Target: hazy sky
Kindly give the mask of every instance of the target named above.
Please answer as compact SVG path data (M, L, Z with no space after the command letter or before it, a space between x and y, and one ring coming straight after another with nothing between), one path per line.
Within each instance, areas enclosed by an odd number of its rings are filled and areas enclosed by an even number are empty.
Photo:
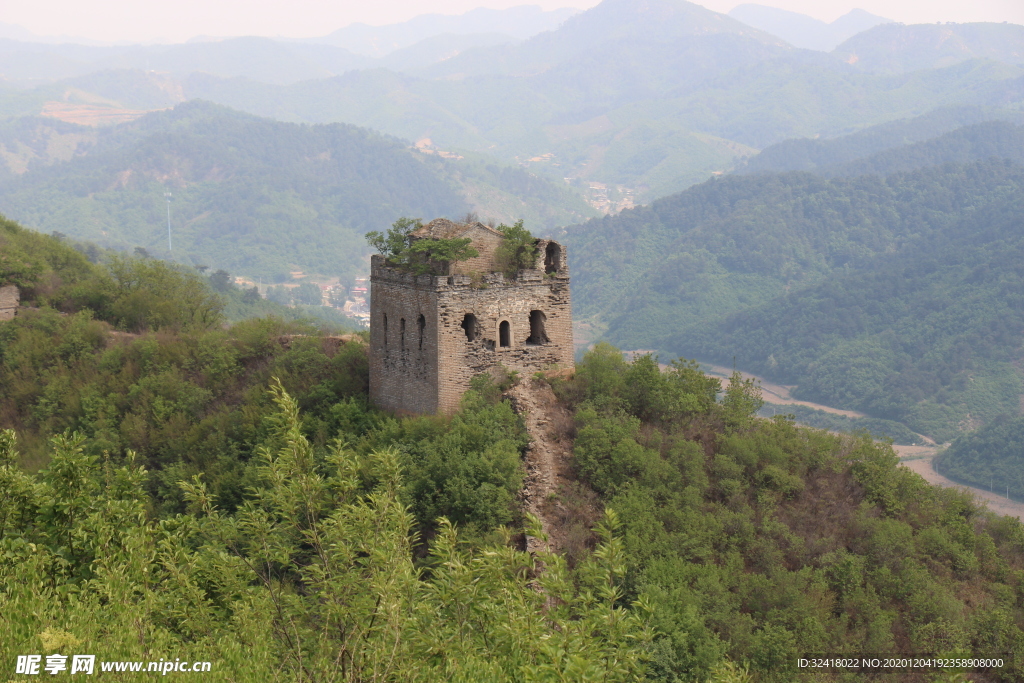
M15 24L41 35L70 35L108 41L178 42L197 35L231 36L252 35L300 37L321 36L356 21L377 25L402 21L423 13L458 14L479 6L502 8L526 4L539 5L547 9L570 6L585 9L598 4L598 0L379 0L372 2L349 0L178 0L159 2L151 0L0 0L0 23ZM761 0L761 4L792 10L830 21L856 7L905 23L948 21L1008 21L1024 25L1024 0ZM740 3L736 0L705 0L698 3L722 13Z

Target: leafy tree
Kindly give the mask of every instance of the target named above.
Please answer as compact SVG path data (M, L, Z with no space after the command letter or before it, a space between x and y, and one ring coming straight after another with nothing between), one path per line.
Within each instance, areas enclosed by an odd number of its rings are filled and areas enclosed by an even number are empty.
M318 306L322 305L323 296L319 286L313 283L306 282L299 285L293 292L293 298L297 303L314 306Z
M366 234L366 239L369 244L388 260L400 261L400 256L408 249L411 233L422 226L422 220L404 217L400 217L392 225L385 234L378 231L371 231Z
M287 306L292 304L292 295L291 290L283 285L278 285L267 288L267 300L283 305Z
M495 258L500 268L507 277L513 277L520 270L534 267L537 255L536 239L524 226L524 221L521 219L511 226L502 224L497 227L498 231L502 233L503 238L495 253Z
M115 256L108 266L113 282L109 309L116 324L129 331L139 331L147 327L175 327L185 329L209 329L221 323L223 303L205 287L200 278L193 273L172 266L164 262L150 259L137 259Z
M235 286L230 275L228 272L222 269L218 269L209 276L209 282L214 291L221 292L227 292Z
M408 250L401 256L404 266L414 273L419 274L445 274L449 264L454 263L478 256L479 252L471 246L472 239L468 238L452 238L450 239L419 239L412 242Z
M256 303L262 299L259 289L256 285L251 288L244 291L242 298L243 303L248 304L252 304Z
M32 286L37 282L42 269L38 263L33 263L23 254L14 249L7 248L0 252L0 283L17 285L20 289Z
M400 267L416 274L442 274L449 264L478 256L479 252L471 246L471 238L435 239L414 239L411 233L422 225L420 221L407 218L399 218L392 226L385 235L377 231L370 231L366 236L368 243L387 259L390 264Z

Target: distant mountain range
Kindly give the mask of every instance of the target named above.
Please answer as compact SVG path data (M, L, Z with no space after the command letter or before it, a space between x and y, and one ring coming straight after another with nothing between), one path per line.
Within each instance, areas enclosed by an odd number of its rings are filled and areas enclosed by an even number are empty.
M477 8L460 15L424 14L404 22L382 26L371 26L364 24L353 24L321 38L310 39L304 42L327 44L344 48L354 53L371 57L383 57L397 50L410 47L425 40L442 36L469 36L485 34L502 35L508 40L522 40L543 32L553 30L580 10L567 8L545 11L538 6L523 5L502 10L486 8Z
M869 13L861 9L855 9L830 23L825 22L803 14L757 4L741 4L732 9L728 14L735 19L783 39L795 47L829 52L848 39L877 25L891 23L891 20Z
M919 115L936 108L967 104L1010 109L1024 101L1024 68L1017 64L1017 33L1001 24L972 25L972 41L1000 35L981 56L937 69L874 68L896 58L886 40L867 40L893 25L876 26L844 43L857 49L858 58L795 48L779 37L683 0L609 0L565 20L556 28L515 43L500 33L434 35L375 60L333 44L289 43L253 38L165 47L144 54L136 48L112 48L100 62L112 67L147 62L149 69L95 71L30 89L0 86L0 116L48 114L69 121L93 123L124 121L147 111L198 98L277 120L314 123L348 122L439 149L485 154L561 182L566 179L583 193L616 195L619 207L669 194L735 168L763 148L791 138L833 137L892 120ZM86 62L94 47L19 45L18 49L33 49L34 58L13 60L25 68L56 73L68 60ZM487 28L488 12L475 17L422 19L421 30ZM411 22L394 35L417 37ZM555 16L531 10L523 15L538 20ZM936 62L928 46L922 62ZM909 68L913 60L898 58Z
M1020 148L1018 129L1009 123L1024 124L1024 111L965 106L938 109L926 115L875 126L853 134L832 139L791 139L766 148L743 165L737 172L748 173L797 170L813 172L832 177L874 173L884 175L897 171L944 163L975 161L992 156L1024 161L1024 149Z
M849 39L835 49L834 54L840 59L865 71L888 73L903 73L917 70L947 67L973 59L986 59L1014 65L1024 64L1024 26L1006 23L968 23L964 24L921 24L915 25L887 24L874 27Z
M261 119L206 103L192 102L113 128L89 129L40 118L16 119L0 126L0 206L5 215L46 232L54 231L116 249L144 248L154 255L228 270L269 281L286 280L291 270L351 278L362 271L368 250L363 233L386 227L398 217L458 217L470 211L508 223L523 217L538 234L596 212L563 184L555 185L521 169L503 167L474 158L450 159L411 150L399 141L343 124L304 126ZM165 196L167 190L173 193L171 205L174 251L167 253Z
M423 14L405 22L377 27L356 23L323 37L299 40L246 37L196 39L177 45L105 45L35 36L19 27L0 24L0 79L26 83L60 80L112 68L164 72L181 77L197 71L227 78L242 77L268 83L284 84L333 76L355 69L384 67L396 70L419 70L473 47L492 46L522 40L543 32L553 30L579 10L569 8L547 11L535 6L522 6L501 10L479 8L460 15Z

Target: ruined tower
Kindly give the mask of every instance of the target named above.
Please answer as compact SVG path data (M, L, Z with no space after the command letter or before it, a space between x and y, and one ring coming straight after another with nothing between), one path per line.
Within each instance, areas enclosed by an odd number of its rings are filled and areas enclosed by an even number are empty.
M495 252L503 238L502 234L480 223L458 223L439 218L412 232L413 239L441 239L470 238L479 256L464 261L440 264L441 275L415 275L389 265L381 255L371 257L370 399L376 406L393 412L454 413L473 376L500 365L527 375L553 366L572 367L573 357L569 276L565 247L551 240L536 240L537 258L533 268L520 270L513 279L506 278L495 262Z

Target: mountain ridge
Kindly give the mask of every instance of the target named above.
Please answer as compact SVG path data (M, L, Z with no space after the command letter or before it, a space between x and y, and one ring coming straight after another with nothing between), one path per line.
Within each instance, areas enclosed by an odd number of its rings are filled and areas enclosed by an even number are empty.
M8 168L0 193L6 215L45 231L56 231L104 246L130 250L137 245L156 255L167 256L164 192L171 191L176 259L274 280L287 280L292 269L351 278L365 269L364 258L369 252L362 233L389 225L397 217L459 216L476 209L485 217L511 222L523 217L539 232L578 216L596 213L565 185L555 185L518 168L503 167L478 159L447 159L411 149L406 142L347 124L304 125L268 120L204 102L189 102L167 111L150 114L131 123L74 138L77 129L61 123L48 138L44 119L34 119L0 129L2 149L29 147L20 173ZM42 156L47 150L68 148L67 154L47 160Z
M891 23L892 20L869 13L861 9L855 9L831 22L825 22L807 15L772 7L750 3L738 5L728 12L729 16L749 25L781 38L795 47L830 52L846 40L863 31L883 23Z
M835 48L833 55L861 70L882 73L901 73L917 70L950 66L972 59L988 59L1014 65L1024 64L1024 26L1015 24L988 22L959 24L887 24L874 27L855 36Z

